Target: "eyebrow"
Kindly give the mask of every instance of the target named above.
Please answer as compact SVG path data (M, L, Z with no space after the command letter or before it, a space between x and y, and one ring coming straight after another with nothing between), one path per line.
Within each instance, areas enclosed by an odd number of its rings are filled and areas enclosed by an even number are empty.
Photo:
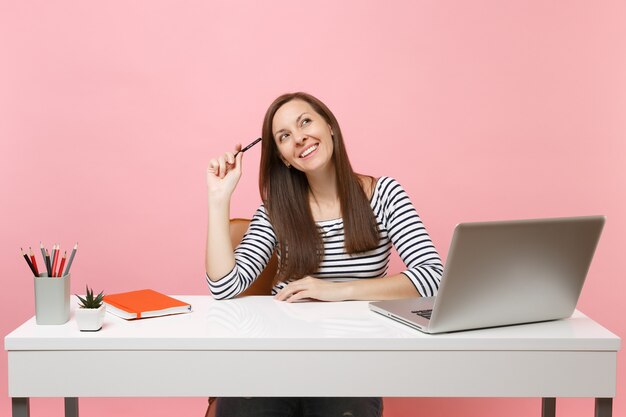
M302 112L304 113L300 114L296 120L296 125L299 123L303 116L308 114L308 112ZM273 133L274 137L278 134L282 132L286 131L286 129L281 129Z

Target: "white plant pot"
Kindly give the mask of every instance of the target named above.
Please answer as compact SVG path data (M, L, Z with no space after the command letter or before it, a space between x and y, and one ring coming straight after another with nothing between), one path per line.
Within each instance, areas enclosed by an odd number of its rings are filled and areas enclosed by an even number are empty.
M101 329L104 320L105 312L105 306L103 303L99 308L93 309L79 308L75 310L75 316L78 327L80 331L97 331Z

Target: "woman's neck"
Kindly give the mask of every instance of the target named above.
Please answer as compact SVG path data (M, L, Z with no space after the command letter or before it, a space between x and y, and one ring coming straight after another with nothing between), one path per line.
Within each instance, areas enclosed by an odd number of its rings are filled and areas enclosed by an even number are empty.
M341 217L341 210L337 187L335 170L333 169L324 172L307 174L307 178L310 191L310 203L313 216L316 221L332 219Z
M333 167L332 169L328 169L323 172L313 173L307 173L307 178L311 195L314 200L320 202L329 202L338 201L338 194L336 180L336 173Z

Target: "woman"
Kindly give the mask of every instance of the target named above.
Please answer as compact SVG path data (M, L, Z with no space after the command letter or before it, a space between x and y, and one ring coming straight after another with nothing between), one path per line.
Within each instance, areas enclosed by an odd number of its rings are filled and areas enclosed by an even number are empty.
M388 177L374 178L356 173L352 170L337 120L330 110L320 101L307 93L294 93L279 96L266 111L262 131L262 148L259 185L263 203L253 217L247 232L237 249L233 250L229 235L229 211L230 199L241 175L243 154L227 153L209 162L207 176L209 211L206 256L207 281L212 294L217 299L231 298L245 290L264 269L275 249L279 259L279 267L273 291L275 299L290 302L306 299L329 301L352 300L376 300L435 295L443 269L440 258L410 200L398 182ZM341 415L349 409L354 416L381 416L382 404L380 398L297 398L253 399L219 398L216 414L224 416L261 415L263 409L272 410L266 415L277 415L277 407L285 411L284 416L299 413L306 415ZM386 276L392 244L408 268L401 273Z

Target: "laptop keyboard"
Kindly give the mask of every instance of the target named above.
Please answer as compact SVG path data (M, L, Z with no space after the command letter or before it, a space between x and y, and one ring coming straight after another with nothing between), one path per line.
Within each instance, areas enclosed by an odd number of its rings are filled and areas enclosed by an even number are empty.
M432 312L432 309L427 309L429 310L415 310L411 311L411 313L416 314L420 316L430 320Z

